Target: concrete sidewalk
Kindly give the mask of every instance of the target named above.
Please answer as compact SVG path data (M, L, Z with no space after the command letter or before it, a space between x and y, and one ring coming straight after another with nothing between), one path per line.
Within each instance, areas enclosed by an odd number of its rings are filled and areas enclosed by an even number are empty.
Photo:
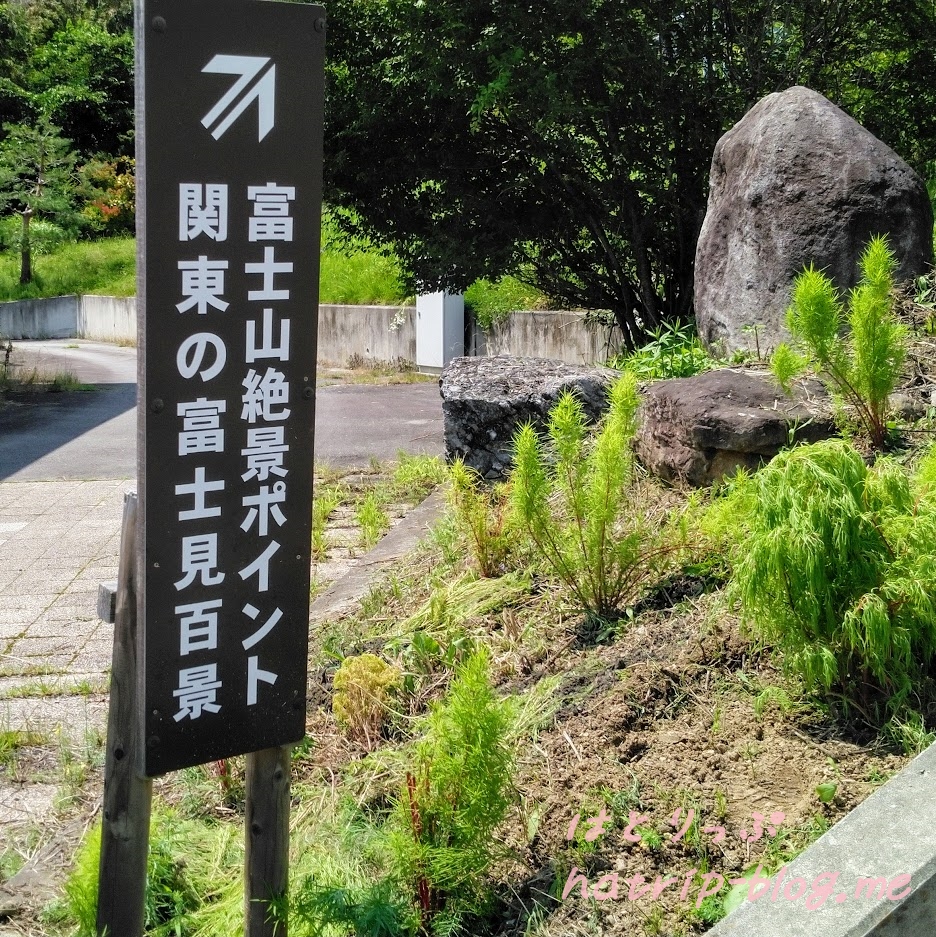
M0 721L0 728L37 729L61 724L79 731L85 726L102 723L106 707L106 683L112 648L112 627L97 619L96 606L98 583L116 577L124 492L134 487L133 480L94 480L90 481L8 482L0 485Z
M18 343L29 364L73 370L81 379L102 382L92 395L77 394L67 406L55 394L30 408L8 406L0 420L0 731L66 726L77 730L106 722L106 688L112 650L112 626L97 619L98 584L116 579L124 492L135 489L135 350L84 342ZM349 384L318 389L315 457L332 466L366 465L370 458L393 459L399 450L436 455L442 452L441 402L436 384L380 386ZM119 406L105 409L117 393Z

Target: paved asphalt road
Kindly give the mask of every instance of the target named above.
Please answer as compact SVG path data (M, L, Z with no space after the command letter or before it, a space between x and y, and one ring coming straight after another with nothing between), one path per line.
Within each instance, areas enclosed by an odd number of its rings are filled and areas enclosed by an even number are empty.
M35 363L43 372L69 370L81 381L94 385L94 390L42 395L9 401L0 411L0 481L135 478L136 388L136 349L76 340L16 342L17 353L30 368ZM315 444L315 460L335 465L366 465L372 456L382 460L394 458L399 451L437 455L443 454L441 401L436 382L385 386L348 384L317 388Z

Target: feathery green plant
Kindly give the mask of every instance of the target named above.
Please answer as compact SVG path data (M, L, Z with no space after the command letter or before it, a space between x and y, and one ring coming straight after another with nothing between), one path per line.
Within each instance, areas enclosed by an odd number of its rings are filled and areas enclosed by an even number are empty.
M801 356L784 344L779 345L772 358L771 367L783 387L788 390L790 381L811 364L828 378L836 392L854 408L874 447L881 450L886 444L888 400L896 385L906 355L907 331L894 317L892 296L896 259L884 236L872 237L860 260L861 278L857 287L850 292L848 314L831 279L811 265L795 279L791 305L787 311L786 326L806 353ZM845 338L840 335L847 318L849 330Z
M206 871L189 867L177 857L179 841L197 842L200 848L192 851L209 865L214 842L223 832L215 834L207 825L181 821L172 811L157 810L153 818L147 862L147 874L144 909L144 925L146 934L152 937L167 937L192 932L190 919L214 884L198 873ZM95 937L98 896L98 873L101 843L101 825L97 824L90 829L76 855L74 868L64 886L66 917L76 924L78 937Z
M603 620L610 617L648 581L662 572L679 548L681 537L670 523L648 523L634 493L634 459L629 444L635 432L638 399L635 375L626 372L609 390L609 407L597 436L590 437L582 405L575 395L566 391L548 417L548 446L528 423L514 437L514 469L511 479L512 502L517 516L541 555L565 584L582 610Z
M487 652L478 650L459 667L443 703L435 707L429 717L426 735L417 747L416 760L387 822L386 830L394 877L407 885L419 911L423 929L434 934L463 932L463 921L482 913L490 898L486 874L505 847L499 847L495 835L515 800L513 755L508 742L515 714L512 704L499 699L490 684Z
M446 696L423 722L425 733L409 751L411 758L399 793L384 821L378 826L366 821L355 830L354 850L364 845L372 866L369 881L336 868L331 874L310 876L301 883L290 908L291 920L303 934L352 933L358 937L373 937L466 935L472 920L484 915L492 898L487 875L493 864L509 852L495 836L517 799L514 783L515 765L512 752L519 734L542 722L548 711L548 699L500 700L490 684L487 652L475 651L457 669Z
M501 576L505 571L512 545L518 532L512 528L509 506L509 487L502 483L489 487L485 485L476 472L467 466L459 456L449 468L450 481L449 500L458 525L467 536L474 558L483 577Z
M936 652L936 598L932 586L936 579L936 448L930 451L912 478L892 459L882 458L870 469L855 448L843 440L830 440L784 452L754 476L738 476L713 511L733 534L731 591L740 599L744 617L764 639L780 647L786 667L800 676L808 689L839 694L866 713L883 696L889 717L906 711L908 700Z

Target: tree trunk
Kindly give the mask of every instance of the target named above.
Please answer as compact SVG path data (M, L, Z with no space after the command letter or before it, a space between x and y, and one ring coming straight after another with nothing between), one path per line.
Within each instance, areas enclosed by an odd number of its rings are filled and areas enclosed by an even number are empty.
M29 225L31 217L33 213L32 209L28 208L22 212L21 262L20 284L27 284L31 282L32 278L30 237L29 232Z

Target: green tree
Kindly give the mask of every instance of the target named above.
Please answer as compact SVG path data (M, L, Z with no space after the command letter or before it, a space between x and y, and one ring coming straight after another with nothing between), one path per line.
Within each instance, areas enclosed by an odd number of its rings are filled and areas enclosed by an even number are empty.
M93 19L69 21L36 48L30 62L29 85L34 112L48 116L72 142L73 147L87 160L98 154L129 158L133 156L134 89L133 84L133 36L129 31L113 34Z
M69 142L48 119L44 118L33 126L6 124L3 129L6 136L0 145L0 212L10 209L21 216L22 232L19 245L21 260L20 284L32 281L30 222L37 215L47 215L65 228L78 220L72 201L77 185L75 166L76 159Z
M801 82L828 95L911 158L922 156L935 138L932 83L936 66L926 44L936 22L934 6L923 0L708 0L665 0L505 3L495 0L332 0L330 16L325 183L330 203L345 209L346 229L394 245L409 273L409 286L463 288L476 278L513 272L564 305L612 311L628 346L638 345L664 321L686 320L691 310L694 250L704 211L711 155L719 135L762 95Z
M0 123L31 124L45 116L62 129L85 161L103 155L125 159L133 157L133 60L132 3L124 0L0 0Z
M132 30L133 24L133 0L19 0L19 4L25 8L34 32L40 40L46 39L56 31L65 27L68 23L89 22L105 28L114 33Z
M24 73L31 45L31 38L25 10L17 3L0 2L0 123L21 121L29 111L29 101Z

